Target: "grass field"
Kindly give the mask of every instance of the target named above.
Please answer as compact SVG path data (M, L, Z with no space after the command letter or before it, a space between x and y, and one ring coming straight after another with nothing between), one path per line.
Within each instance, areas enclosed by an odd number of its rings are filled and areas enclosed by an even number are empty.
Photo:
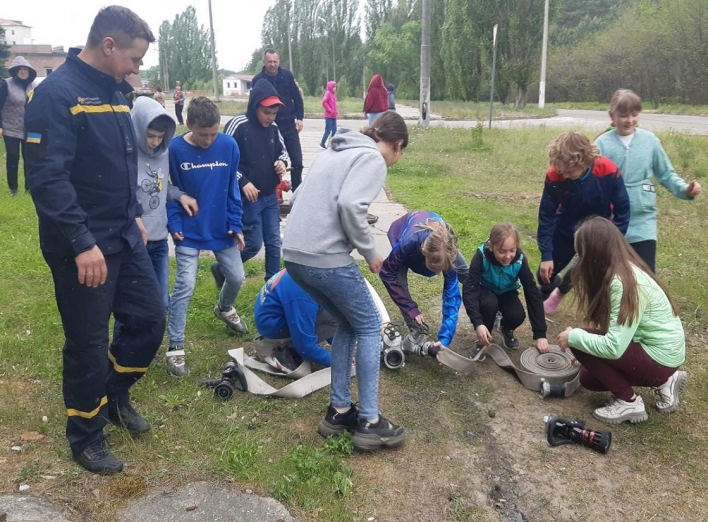
M568 418L587 418L605 397L582 390L569 399L543 402L494 365L486 362L469 375L452 372L427 359L411 359L401 372L381 372L381 410L407 428L408 442L401 450L373 455L354 455L349 437L325 441L314 430L330 399L324 390L300 400L275 400L240 393L227 403L215 403L209 390L198 388L198 380L218 376L230 348L249 345L252 335L232 336L210 312L217 296L209 271L209 259L202 260L188 318L186 350L193 374L181 380L168 378L162 365L155 365L133 390L134 403L154 427L151 433L135 441L113 427L106 430L115 454L127 462L126 472L116 477L93 477L72 463L64 435L65 412L61 394L61 347L63 339L49 272L38 248L36 218L30 196L8 197L2 161L0 175L0 494L16 492L19 484L31 484L33 493L62 505L70 518L113 522L119 509L156 486L178 486L194 480L214 480L278 498L301 520L454 521L514 520L511 515L523 512L529 520L703 520L708 510L706 445L708 428L708 357L705 353L708 257L704 240L708 201L703 195L691 204L659 191L658 273L680 305L688 342L686 368L691 376L679 412L669 415L652 414L643 425L613 427L613 450L605 457L575 446L551 450L545 442L540 416L551 412ZM543 129L506 131L431 129L425 132L414 128L404 158L390 170L386 186L391 198L411 209L424 208L439 212L455 229L468 259L496 221L511 220L521 229L523 246L534 268L539 263L535 242L536 218L546 165L545 148L559 131ZM708 165L703 137L662 135L666 149L682 177L708 183ZM425 314L438 328L441 280L412 277L411 290ZM262 262L247 263L247 279L236 305L251 326L252 303L263 282ZM580 326L570 302L549 323L549 341L567 325ZM466 355L474 338L463 309L452 349ZM393 318L398 316L379 281L363 269L382 296ZM519 330L522 345L532 343L528 325ZM20 442L25 432L39 432L41 440ZM23 446L20 453L10 452L15 443ZM593 421L595 429L608 428Z

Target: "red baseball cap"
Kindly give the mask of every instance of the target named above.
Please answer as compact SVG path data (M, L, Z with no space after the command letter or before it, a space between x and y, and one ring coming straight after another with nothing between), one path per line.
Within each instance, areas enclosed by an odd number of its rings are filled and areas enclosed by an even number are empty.
M279 106L285 106L285 105L278 96L269 96L262 100L259 104L260 105L266 107L270 107L278 105Z

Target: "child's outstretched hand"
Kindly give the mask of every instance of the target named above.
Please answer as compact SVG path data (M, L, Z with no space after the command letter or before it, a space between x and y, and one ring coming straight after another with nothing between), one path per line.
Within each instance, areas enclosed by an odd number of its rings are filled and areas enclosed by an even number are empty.
M543 354L544 353L548 353L550 350L547 339L545 338L539 338L534 341L534 345L539 352Z
M571 327L567 327L566 329L559 334L558 339L560 349L565 352L569 347L568 338L569 340L569 333L570 333L572 329Z
M699 195L701 193L702 189L700 183L695 180L694 179L688 186L686 190L686 195L690 197L695 197Z
M481 325L476 328L476 332L479 342L485 346L489 346L491 344L492 338L491 334L485 325Z
M187 214L187 215L191 217L196 215L198 211L198 204L196 199L186 194L182 194L179 198L179 201L182 207Z

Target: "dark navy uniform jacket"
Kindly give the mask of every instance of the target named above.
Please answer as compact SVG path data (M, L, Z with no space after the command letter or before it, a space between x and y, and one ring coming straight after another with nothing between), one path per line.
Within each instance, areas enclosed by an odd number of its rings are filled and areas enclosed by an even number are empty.
M114 78L98 71L78 58L79 49L71 49L65 63L49 76L30 94L25 112L26 146L26 166L29 185L39 220L40 247L45 251L70 256L74 256L97 245L105 256L121 251L126 241L133 249L142 239L134 218L142 213L135 194L137 183L137 148L128 103L124 95L133 90L127 82L117 83Z
M542 261L553 260L553 235L558 234L567 238L572 238L579 223L588 216L595 215L611 219L620 231L625 235L629 223L630 211L629 198L623 180L615 163L601 155L581 177L575 180L566 179L553 166L547 171L542 198L539 209L537 239Z

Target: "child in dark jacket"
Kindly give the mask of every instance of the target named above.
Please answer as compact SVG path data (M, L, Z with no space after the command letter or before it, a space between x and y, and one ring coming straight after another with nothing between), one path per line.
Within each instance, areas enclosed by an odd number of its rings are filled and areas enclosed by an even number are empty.
M588 216L597 215L611 220L623 234L627 231L630 213L629 199L623 180L615 163L601 155L585 135L575 132L562 133L550 146L548 154L551 166L547 172L539 210L537 240L541 256L539 279L546 314L551 315L555 312L563 297L572 288L568 271L562 279L559 274L570 262L575 254L573 235L580 222Z
M490 345L492 338L491 332L498 312L502 314L500 326L505 348L516 349L520 346L514 330L523 323L526 316L518 295L518 288L523 287L534 339L534 345L542 354L549 351L546 335L547 327L544 315L542 299L525 255L519 246L519 236L516 227L507 221L495 225L491 230L488 238L477 250L470 263L469 275L463 286L463 302L468 315L476 331L478 341L470 357L475 356L483 346Z
M424 323L424 318L408 289L408 270L429 278L442 273L444 278L442 306L443 319L438 334L438 345L449 347L455 334L461 297L458 280L464 281L467 276L468 266L464 257L458 250L457 239L453 232L440 216L430 211L414 211L405 215L393 222L388 232L388 238L393 249L383 263L380 273L380 277L393 301L399 308L408 327L413 330Z
M275 190L290 164L290 160L282 137L275 121L279 108L284 106L271 82L259 80L253 87L250 94L247 113L232 119L225 126L224 133L234 137L240 152L240 161L238 169L238 177L243 203L243 228L245 247L241 254L242 262L246 262L255 256L265 243L265 280L267 281L280 270L280 253L281 247L280 224L280 208Z

